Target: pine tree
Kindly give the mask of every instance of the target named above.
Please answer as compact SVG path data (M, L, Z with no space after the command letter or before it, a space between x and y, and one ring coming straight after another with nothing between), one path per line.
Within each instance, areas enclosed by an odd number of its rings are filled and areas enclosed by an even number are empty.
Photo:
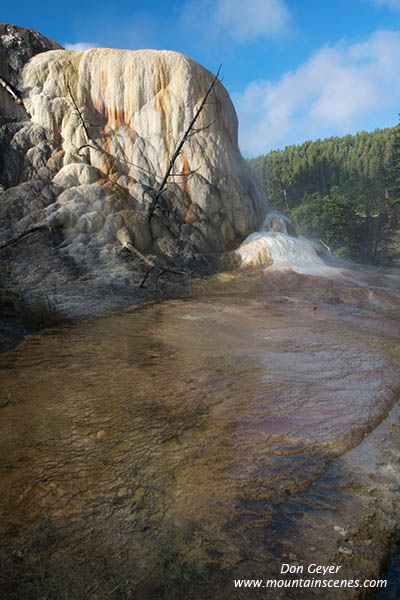
M261 177L271 207L292 217L301 232L317 240L321 239L334 249L341 249L354 257L368 259L374 256L387 224L394 226L396 212L400 215L400 124L397 128L380 130L330 138L288 147L251 160L252 164Z
M390 228L393 228L398 222L400 207L400 123L397 126L393 128L391 138L392 149L391 160L387 172L386 204L388 215L388 223Z

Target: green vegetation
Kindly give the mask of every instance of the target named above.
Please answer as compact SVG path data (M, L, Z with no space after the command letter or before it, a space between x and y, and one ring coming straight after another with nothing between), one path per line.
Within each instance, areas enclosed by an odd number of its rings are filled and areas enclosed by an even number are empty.
M384 243L385 237L397 228L400 214L400 124L392 129L376 130L371 133L361 132L354 136L334 137L323 140L310 141L298 146L292 146L253 159L249 162L258 174L269 199L270 204L274 209L287 215L294 221L299 232L315 241L324 243L336 254L362 260L374 259Z
M15 294L1 287L0 288L0 308L2 313L7 313L18 314L21 309L21 299Z
M8 280L12 272L12 267L8 264L0 264L0 314L2 315L13 316L17 314L21 311L21 306L22 302L20 297L16 294L9 291L7 287Z
M47 297L43 298L39 298L33 303L25 307L23 314L23 319L26 324L35 327L47 327L56 325L63 321L63 317L55 301Z

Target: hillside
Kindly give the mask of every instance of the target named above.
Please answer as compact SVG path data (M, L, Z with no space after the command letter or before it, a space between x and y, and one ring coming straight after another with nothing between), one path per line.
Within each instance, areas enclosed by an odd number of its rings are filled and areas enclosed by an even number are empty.
M399 145L399 126L341 137L333 137L323 140L309 141L297 146L290 146L250 160L250 164L257 173L273 208L289 216L295 223L300 233L329 247L335 254L367 262L385 258L395 258L400 252L398 236L399 195L398 182L400 166Z

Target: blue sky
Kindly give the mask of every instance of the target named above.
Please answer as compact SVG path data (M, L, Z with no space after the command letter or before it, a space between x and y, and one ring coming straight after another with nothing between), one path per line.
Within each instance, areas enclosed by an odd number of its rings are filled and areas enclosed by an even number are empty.
M240 145L244 156L253 156L307 140L397 125L400 108L400 0L179 0L145 2L118 0L103 3L89 0L52 3L21 0L2 7L1 21L35 29L69 48L93 47L146 48L169 49L184 53L215 72L221 63L224 83L231 95L238 113Z

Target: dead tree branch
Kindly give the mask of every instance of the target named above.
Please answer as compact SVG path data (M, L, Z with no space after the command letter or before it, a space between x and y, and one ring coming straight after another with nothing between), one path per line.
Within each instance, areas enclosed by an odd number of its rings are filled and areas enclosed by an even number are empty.
M321 239L319 240L321 244L328 252L330 254L332 253L331 248Z
M158 266L151 259L147 257L132 245L132 243L128 242L123 246L129 251L129 252L143 262L152 269L156 268Z
M93 146L90 144L85 144L81 146L80 146L77 151L77 155L82 157L81 153L80 155L81 150L88 148L93 150L97 150L99 149L94 146Z
M184 177L190 176L198 172L200 168L199 166L197 169L190 170L183 173L170 173L169 177L181 177L186 176Z
M72 92L69 82L65 82L72 102L81 122L88 140L89 142L90 138L90 137L88 129L85 121L73 95Z
M157 275L156 284L158 286L158 282L161 276L166 273L170 273L181 276L190 277L191 275L185 271L181 271L176 269L172 269L168 267L159 265L151 259L147 257L129 242L126 242L123 247L127 249L130 253L141 261L149 267L144 278L139 286L142 288L150 274L154 271L158 270L161 272Z
M4 88L17 104L24 106L22 98L19 92L8 82L7 82L4 78L0 77L0 85Z
M3 249L7 247L16 243L25 237L34 233L42 231L50 231L57 228L57 229L63 226L59 225L55 227L51 227L43 223L35 225L30 228L25 230L6 242L0 245L0 249Z
M203 127L197 128L193 128L187 137L187 139L188 139L194 135L202 131L204 131L210 128L215 122L215 120L213 120L207 125Z
M154 269L152 268L148 270L140 285L140 288L143 288L146 281L148 277Z
M201 103L184 134L175 151L170 161L165 174L158 188L154 199L149 211L149 223L159 203L159 200L162 194L175 162L181 151L184 144L187 140L191 133L194 125L196 121L203 109L212 91L219 82L219 74L222 66L221 64L218 70Z

